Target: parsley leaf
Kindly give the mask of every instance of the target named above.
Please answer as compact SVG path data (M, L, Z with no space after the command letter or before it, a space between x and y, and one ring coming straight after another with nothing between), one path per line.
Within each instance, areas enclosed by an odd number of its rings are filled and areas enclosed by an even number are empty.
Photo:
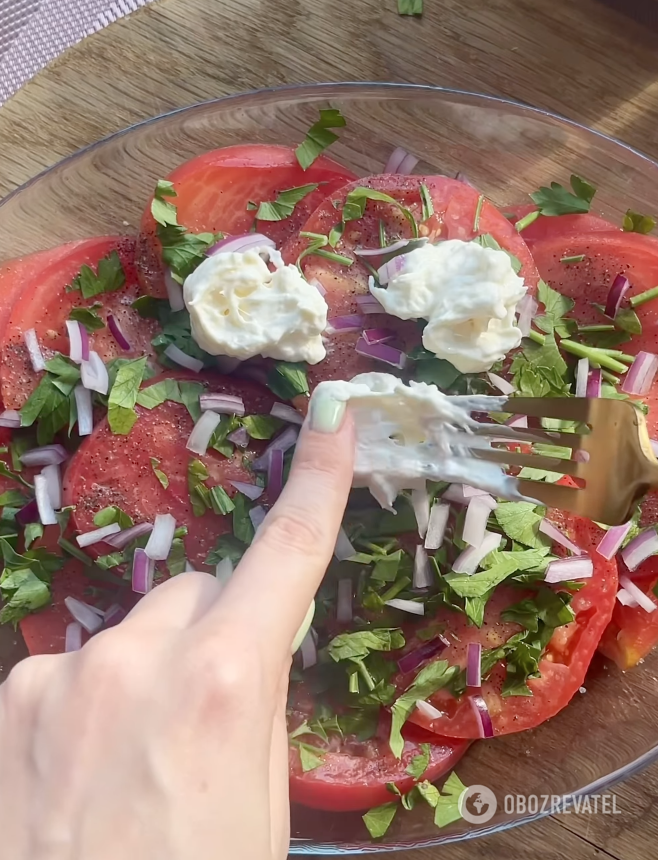
M514 356L510 368L516 388L520 395L532 397L565 396L569 395L569 384L566 380L567 364L560 353L553 333L544 335L545 340L542 346L530 343Z
M239 420L252 439L263 440L270 440L278 430L283 426L283 422L279 419L270 415L261 414L259 415L248 415Z
M111 569L118 566L124 562L123 552L116 552L110 553L96 558L95 564L103 570Z
M595 187L573 173L570 178L571 192L557 182L552 182L550 188L542 185L538 191L528 195L538 207L542 215L549 216L556 216L568 214L586 213L590 211L591 202L596 192Z
M267 387L278 397L284 400L289 400L299 395L309 394L309 386L306 371L306 364L302 362L298 363L279 361L269 373L267 379Z
M453 771L441 789L441 794L438 799L435 808L435 817L434 822L437 827L442 828L462 818L460 807L460 801L463 794L468 788L461 781Z
M159 468L160 462L157 458L149 457L150 461L154 474L163 488L167 489L169 485L169 480L166 474Z
M115 249L98 262L96 274L89 265L83 265L79 273L66 289L67 292L76 291L81 291L83 299L88 299L100 294L119 290L125 284L125 273L119 255Z
M404 741L401 734L402 727L414 709L418 700L426 700L440 689L446 686L455 676L459 670L456 666L449 667L448 661L439 660L429 664L420 670L414 681L409 687L394 703L392 707L392 720L390 734L389 745L396 758L400 759L404 746Z
M507 536L513 540L533 548L541 548L546 544L538 532L538 527L544 516L544 509L538 507L531 502L506 502L502 501L494 511L494 515L500 527Z
M217 237L211 233L194 234L178 223L177 208L168 198L173 198L177 196L172 183L166 180L158 180L151 205L151 212L156 222L156 235L160 243L163 263L170 268L172 276L180 283L205 259L205 253L211 245L215 243Z
M346 121L338 109L319 109L320 118L309 129L304 140L295 150L297 160L303 170L307 169L325 149L337 140L339 136L329 129L345 127Z
M238 492L232 499L234 506L232 521L234 537L243 544L247 545L251 544L255 533L254 528L249 515L252 505L251 501L243 494Z
M226 492L221 486L218 485L210 488L210 501L212 509L217 515L225 515L233 511L235 507L233 502Z
M413 238L418 238L418 226L412 212L393 197L377 190L365 187L358 187L351 190L347 195L343 209L342 216L344 222L358 219L363 217L368 200L385 203L394 206L409 223Z
M642 324L637 314L631 306L627 308L620 308L617 312L613 320L615 327L620 330L632 335L642 333ZM605 306L598 303L592 303L601 313L605 315Z
M108 422L112 433L125 435L129 433L138 417L134 408L146 368L146 355L138 359L126 361L119 369L109 395L108 404Z
M399 808L398 803L394 801L369 810L363 815L362 819L370 835L374 840L383 837L386 833L391 825Z
M183 403L179 382L171 378L167 378L159 381L139 391L136 400L137 404L149 410L161 405L167 401L171 401L179 403Z
M318 748L312 745L301 742L294 739L291 743L296 746L299 752L300 762L302 770L305 773L320 767L324 762L324 756Z
M293 214L296 204L318 188L320 184L316 183L293 188L279 192L274 202L261 202L255 217L259 220L272 221L278 221L283 220L289 217Z
M482 598L489 591L494 588L518 570L515 561L511 559L503 559L488 569L471 575L456 573L449 573L444 578L454 592L461 597L470 598Z
M204 563L214 567L221 561L226 558L230 558L234 565L238 563L246 551L247 547L244 543L232 535L222 535L218 538L214 547L209 553Z
M623 218L622 225L622 229L627 232L634 232L642 234L649 234L655 227L657 223L655 217L643 215L632 210L629 208Z
M534 318L534 324L543 331L547 333L555 331L562 337L567 337L575 332L577 328L576 320L564 320L563 317L572 310L575 304L574 300L561 294L552 288L540 278L538 285L538 298L545 308L545 313Z
M415 360L413 375L415 381L436 385L442 391L449 390L462 375L448 360L438 358L433 354L421 347L414 350L409 357Z
M0 577L0 593L3 599L3 606L0 612L0 623L11 623L16 627L19 622L28 615L50 604L51 596L49 585L37 577L30 568L13 571L5 569Z
M188 465L188 490L194 516L198 517L203 516L206 510L210 509L212 505L210 497L210 491L204 482L209 478L209 474L205 465L200 459L191 459Z
M336 662L344 660L361 660L365 658L373 651L389 652L404 647L405 641L402 631L398 628L382 628L339 634L330 641L327 647L327 653Z
M176 206L166 198L176 198L177 196L173 183L167 180L158 180L154 193L151 205L151 213L155 221L162 226L178 225Z
M25 548L29 549L32 544L43 536L44 532L44 526L40 523L27 523L24 528L24 538Z
M94 308L102 306L99 303L91 307L76 307L72 308L69 314L69 319L82 323L89 332L93 332L105 328L105 324Z
M430 744L426 743L421 743L420 745L421 753L413 758L405 770L406 773L418 780L423 776L429 765L430 759Z
M134 523L133 519L119 507L113 505L105 508L95 514L93 520L95 525L99 528L116 523L118 523L122 530L132 527Z
M186 551L183 539L180 537L174 537L166 562L167 568L171 576L175 576L185 571L187 563Z
M423 0L398 0L398 14L402 16L407 16L422 15L423 11Z

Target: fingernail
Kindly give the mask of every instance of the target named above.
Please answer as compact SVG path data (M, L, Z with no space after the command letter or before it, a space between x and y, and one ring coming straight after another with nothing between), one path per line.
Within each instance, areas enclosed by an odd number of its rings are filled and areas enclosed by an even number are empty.
M334 433L338 431L343 421L346 409L346 401L336 401L333 397L316 397L311 399L310 408L310 426L313 431L325 433Z

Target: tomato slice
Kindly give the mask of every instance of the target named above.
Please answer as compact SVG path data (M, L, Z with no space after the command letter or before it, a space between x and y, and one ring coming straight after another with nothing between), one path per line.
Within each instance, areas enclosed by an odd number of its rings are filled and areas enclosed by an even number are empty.
M258 231L273 239L279 248L291 235L296 233L324 197L355 178L355 174L326 156L321 156L305 171L299 166L293 149L278 145L251 144L226 147L206 153L183 164L165 177L174 184L177 195L173 200L178 209L178 222L194 232L240 234L249 232L255 224ZM159 243L155 235L155 222L152 216L150 200L142 219L137 255L137 265L141 281L147 292L160 297L166 297ZM274 200L281 191L309 184L319 184L318 188L300 201L291 216L280 221L256 221L254 211L247 209L248 204Z
M236 492L228 482L232 480L253 483L253 475L243 464L243 449L228 459L211 449L201 458L186 449L186 443L195 424L184 405L168 401L150 410L136 406L139 418L128 435L113 435L106 420L102 421L84 441L70 462L64 477L63 505L75 505L72 522L77 531L84 532L94 529L93 516L108 505L117 505L137 522L152 521L157 514L172 513L178 526L187 526L188 532L184 540L189 561L195 566L202 565L217 536L232 532L232 518L208 512L199 517L194 516L188 492L188 465L192 459L202 459L210 475L209 486L221 485L231 497ZM209 374L202 375L169 374L174 378L204 384L209 390L243 397L248 414L269 413L275 399L267 390L253 383ZM166 490L154 474L151 458L156 458L170 481ZM254 443L245 452L257 456L266 443Z
M432 239L441 238L469 240L480 234L491 234L501 246L522 262L521 272L532 293L536 287L538 275L528 247L508 220L487 200L481 208L478 231L473 229L480 196L475 190L459 181L440 176L379 175L358 180L329 195L311 216L303 227L304 231L326 235L341 222L341 212L348 193L356 187L371 188L391 196L412 212L418 223L422 218L420 187L424 183L432 199L434 214L419 226L419 233ZM354 252L354 248L380 248L380 223L384 227L388 243L399 238L411 238L410 225L392 204L368 201L363 218L347 223L342 236L333 250L354 261L350 267L316 256L305 257L301 263L308 280L316 280L325 288L330 318L359 312L355 296L368 294L369 269ZM357 373L389 369L387 365L356 354L354 349L359 333L343 333L329 337L326 360L308 370L311 385L327 379L349 379ZM395 346L408 350L420 342L418 325L375 313L367 317L369 328L392 328L396 333ZM282 252L286 262L293 263L308 244L307 238L295 237L288 242ZM368 257L370 265L380 265L378 258Z
M33 371L22 334L29 329L35 329L40 344L46 358L55 350L68 355L69 345L65 323L75 306L91 306L96 300L102 304L97 313L105 320L110 312L116 317L132 348L123 352L107 327L90 334L90 346L106 361L116 356L133 357L145 354L153 355L150 341L156 332L155 322L143 319L130 305L139 294L134 263L134 241L128 238L102 237L71 243L47 253L53 255L43 258L44 266L28 266L22 279L22 288L9 314L5 330L0 337L0 384L3 402L7 409L20 409L38 383L40 374ZM125 285L118 291L103 293L86 302L78 291L66 292L66 288L85 264L96 269L99 260L116 250L119 254L126 277Z
M613 613L612 619L607 627L599 644L599 651L614 661L621 670L630 669L650 653L658 641L658 610L650 613L641 607L624 606L617 601ZM642 589L658 607L658 601L654 589L658 584L658 561L654 558L649 558L638 570L641 576L634 575L635 584Z
M612 615L617 587L617 566L595 554L595 548L603 533L597 526L583 519L565 515L560 525L576 544L592 555L595 573L574 596L571 604L576 616L572 623L556 630L540 663L541 677L527 682L533 695L502 697L501 692L505 674L504 664L498 664L483 683L482 690L497 736L533 728L556 714L566 706L582 684L599 640ZM501 620L501 612L533 592L499 585L487 605L482 629L469 625L465 618L447 609L439 612L438 620L446 625L446 637L452 642L440 657L465 668L468 643L479 643L486 649L501 645L522 629L519 625ZM429 701L445 714L428 724L413 714L412 719L440 734L450 737L479 738L479 725L466 695L456 700L448 691L439 691ZM397 678L397 683L406 686L414 677ZM411 639L411 649L421 644ZM560 514L554 513L552 519L559 522Z
M328 745L330 751L324 752L322 765L304 774L302 770L297 749L292 745L289 750L290 801L307 807L334 812L362 811L391 801L393 797L387 787L390 782L403 794L411 790L416 780L405 771L412 759L422 753L420 743L430 743L430 762L422 778L433 782L453 768L469 747L469 741L440 737L409 725L403 731L405 743L401 758L397 760L390 749L387 736L378 736L366 741L358 741L353 735L342 738L332 736Z
M556 216L540 216L532 223L523 229L520 235L528 245L533 246L535 242L574 233L590 233L602 231L606 232L620 230L613 224L598 216L587 213ZM503 207L503 211L514 216L509 221L514 224L531 212L536 211L536 207L533 203L507 207Z

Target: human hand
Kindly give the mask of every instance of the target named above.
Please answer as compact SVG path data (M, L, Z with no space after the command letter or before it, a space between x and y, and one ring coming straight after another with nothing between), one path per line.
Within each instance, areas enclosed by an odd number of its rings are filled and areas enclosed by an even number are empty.
M289 845L288 744L285 712L292 643L330 560L351 484L354 443L352 422L343 418L344 404L315 400L302 431L288 484L223 591L215 578L199 572L178 575L146 596L119 626L96 635L81 651L64 655L31 657L18 665L0 688L0 828L3 856L15 860L230 860L285 859Z

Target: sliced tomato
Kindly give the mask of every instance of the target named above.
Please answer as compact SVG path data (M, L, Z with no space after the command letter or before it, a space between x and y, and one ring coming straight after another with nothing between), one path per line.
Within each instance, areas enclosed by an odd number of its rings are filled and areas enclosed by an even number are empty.
M599 644L599 651L615 662L620 669L625 670L630 669L651 652L658 641L658 611L648 612L640 606L632 607L624 606L617 601L614 610L612 619L607 627ZM658 564L655 558L650 558L639 568L639 572L644 575L634 581L658 607L658 598L654 590L658 584Z
M174 184L177 196L174 200L178 213L178 222L194 232L237 234L247 233L256 225L258 231L273 239L279 248L291 235L296 233L324 197L355 178L354 173L325 156L321 156L305 171L299 166L293 149L279 145L251 144L226 147L206 153L183 164L165 177ZM151 200L143 215L137 253L137 264L141 281L147 292L160 297L166 297L159 243L155 235L156 224L151 214ZM280 221L257 221L253 210L248 209L248 204L275 200L281 191L310 184L319 184L318 188L300 201L291 216Z
M426 742L430 744L430 761L422 778L433 782L453 768L469 747L468 741L439 737L412 725L404 728L405 742L401 758L397 760L390 749L387 735L360 742L352 736L341 738L332 735L327 745L322 745L323 764L307 773L302 772L298 750L292 745L289 750L290 796L291 802L315 809L337 812L360 811L390 802L393 798L386 784L393 783L403 795L411 790L416 780L405 771L412 759L423 753L420 744Z
M566 706L582 684L599 640L612 615L617 587L617 564L605 560L594 552L603 532L593 524L583 519L554 513L552 517L579 546L592 555L595 573L574 596L571 604L576 616L572 623L556 630L540 663L541 677L528 682L532 695L503 697L501 693L505 675L505 664L499 663L483 683L482 692L492 719L495 736L532 729L556 714ZM499 646L522 629L519 625L501 620L501 612L532 593L510 587L499 586L487 605L482 629L469 625L465 618L449 610L439 612L438 620L445 624L450 645L441 655L441 659L448 659L451 665L465 667L467 648L470 643L480 643L485 650ZM466 695L456 700L448 691L439 691L430 700L444 715L428 723L412 714L412 719L442 735L463 738L479 738L479 725ZM397 683L405 687L414 678L397 678ZM411 640L411 649L420 644Z
M326 198L305 224L304 231L326 235L341 222L341 212L348 193L356 187L368 187L389 195L412 212L418 222L422 219L420 187L424 182L432 199L434 214L418 227L420 234L433 240L439 238L471 240L478 234L491 234L501 246L522 261L521 272L532 293L536 287L538 275L528 247L508 220L487 200L481 208L478 230L473 229L480 196L475 190L461 182L441 176L378 175L358 180ZM348 222L333 251L354 261L348 266L314 256L305 257L301 263L308 280L316 280L325 288L330 318L359 312L355 296L368 294L369 269L354 252L355 248L380 248L380 223L384 228L389 243L398 238L410 238L410 224L392 204L368 201L363 218ZM386 364L357 355L354 350L359 333L335 334L328 339L326 360L308 370L312 386L326 379L348 379L360 372L388 369ZM404 322L391 317L375 314L368 317L368 328L394 328L396 335L395 346L408 350L420 342L419 327L413 322ZM289 241L282 251L286 263L294 263L308 243L307 239L297 237ZM378 258L368 257L369 264L379 266Z
M74 307L103 303L97 312L105 320L110 312L114 315L131 345L131 351L122 351L107 327L90 334L90 346L106 361L116 356L129 357L153 354L150 342L156 331L155 322L143 319L130 305L139 294L134 261L134 241L128 238L102 237L72 243L49 253L45 266L28 269L23 279L22 289L11 309L5 330L0 339L1 364L0 369L0 383L3 403L7 409L20 409L36 386L41 375L33 370L23 338L24 332L29 329L35 330L44 355L48 357L55 351L68 354L69 344L65 323ZM77 275L84 264L96 270L99 261L113 251L118 251L126 277L124 286L120 290L101 294L85 302L79 291L66 292L66 288Z
M132 517L135 522L152 522L157 514L172 513L178 526L187 526L188 532L184 540L189 561L195 566L202 565L218 536L232 531L232 516L218 516L210 511L199 517L194 516L188 491L188 466L192 459L202 459L210 475L209 486L221 485L231 497L235 492L229 481L253 482L253 475L244 465L242 448L229 459L211 449L201 458L186 449L186 443L195 424L184 405L168 401L151 410L136 406L139 418L128 435L113 435L105 419L82 444L70 462L64 477L63 504L76 506L71 521L79 532L94 530L93 516L108 505L116 505ZM174 378L203 383L209 391L242 396L248 414L268 414L275 399L268 391L253 383L221 376L172 374ZM156 458L170 485L165 489L154 474L151 458ZM257 456L266 443L254 443L245 453Z
M531 246L537 241L562 236L566 234L621 230L610 222L598 216L587 213L556 216L540 216L533 222L522 230L521 234L525 242ZM514 216L508 220L513 224L537 209L534 204L523 204L510 207L504 207L503 212Z

